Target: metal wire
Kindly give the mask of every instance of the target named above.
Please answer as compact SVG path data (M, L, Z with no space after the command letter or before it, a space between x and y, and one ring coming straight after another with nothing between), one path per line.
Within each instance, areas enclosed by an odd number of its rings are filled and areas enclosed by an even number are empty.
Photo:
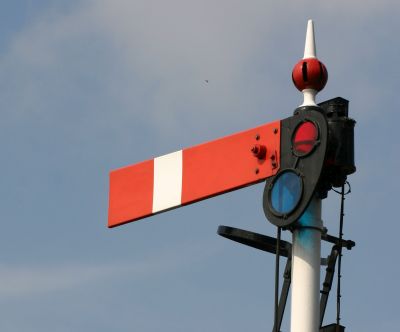
M277 234L276 251L275 272L275 295L274 316L274 325L275 327L274 332L279 332L278 321L279 301L279 273L280 253L280 249L281 231L281 227L277 227Z
M347 181L345 181L344 185L347 185L348 187L347 191L343 194L346 195L348 194L351 193L351 186L349 182ZM334 188L330 188L333 189L331 190L338 194L342 195L342 191L335 190ZM343 186L342 187L343 189Z
M341 273L342 251L343 230L344 216L345 216L344 211L344 206L345 196L351 192L351 188L350 183L347 181L342 185L341 192L334 190L336 192L340 194L341 196L340 218L339 229L339 249L338 262L337 285L337 294L336 299L337 309L336 318L337 328L339 329L340 322L341 316L340 318L341 310L341 279L342 275ZM347 183L348 189L345 193L345 187Z

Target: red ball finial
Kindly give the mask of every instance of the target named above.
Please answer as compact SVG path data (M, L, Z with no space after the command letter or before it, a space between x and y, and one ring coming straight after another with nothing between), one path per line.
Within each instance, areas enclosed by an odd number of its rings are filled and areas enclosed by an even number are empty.
M328 76L327 70L324 64L315 58L301 59L294 67L292 73L292 79L294 84L299 91L303 91L305 89L312 89L317 91L321 91L325 86L327 82Z

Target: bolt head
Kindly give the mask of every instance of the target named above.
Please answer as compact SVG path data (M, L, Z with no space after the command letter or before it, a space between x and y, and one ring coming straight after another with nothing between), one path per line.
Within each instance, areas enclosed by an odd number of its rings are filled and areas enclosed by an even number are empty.
M266 146L258 144L257 144L253 146L251 150L254 156L258 158L259 159L264 159L267 151Z

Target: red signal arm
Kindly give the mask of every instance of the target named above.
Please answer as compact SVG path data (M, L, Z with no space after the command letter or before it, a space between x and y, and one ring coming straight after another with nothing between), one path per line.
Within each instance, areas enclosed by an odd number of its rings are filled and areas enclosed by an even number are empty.
M159 213L174 208L189 204L237 189L260 182L269 177L275 175L279 168L280 158L280 120L228 136L133 165L114 170L110 172L108 227L114 227Z

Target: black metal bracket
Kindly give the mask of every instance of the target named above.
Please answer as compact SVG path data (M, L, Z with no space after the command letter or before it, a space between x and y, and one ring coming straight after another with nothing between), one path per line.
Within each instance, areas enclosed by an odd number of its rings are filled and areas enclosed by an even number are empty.
M218 227L217 233L221 236L233 241L255 248L264 251L274 254L276 253L277 239L272 237L232 227L222 225ZM288 242L280 239L280 248L279 252L280 256L287 257L291 257L291 251L292 245Z
M340 247L344 247L349 250L350 250L356 245L354 241L350 240L341 240L337 237L327 234L327 230L325 227L321 235L321 239L325 241L336 245Z
M325 278L321 292L320 305L320 332L344 332L344 327L336 324L332 324L322 327L323 320L325 313L328 299L334 277L336 261L340 251L340 247L344 247L350 250L355 246L355 242L350 240L341 240L334 236L328 234L325 228L320 239L333 244L334 244L328 257ZM277 244L277 239L272 237L228 226L219 226L217 232L221 236L233 241L264 251L274 254L276 254ZM292 249L291 243L280 239L279 255L287 258L285 270L283 274L284 281L281 290L278 308L278 330L280 330L286 305L291 283ZM272 331L276 331L274 326Z
M221 236L239 243L264 251L265 251L276 255L277 239L272 237L240 229L227 226L219 226L217 232ZM291 253L292 245L288 242L280 239L280 246L279 255L287 258L286 264L283 276L284 280L281 290L278 307L278 329L280 329L283 318L291 283ZM272 331L275 331L275 324Z
M320 328L320 332L343 332L345 331L345 327L341 325L335 324L331 324Z

